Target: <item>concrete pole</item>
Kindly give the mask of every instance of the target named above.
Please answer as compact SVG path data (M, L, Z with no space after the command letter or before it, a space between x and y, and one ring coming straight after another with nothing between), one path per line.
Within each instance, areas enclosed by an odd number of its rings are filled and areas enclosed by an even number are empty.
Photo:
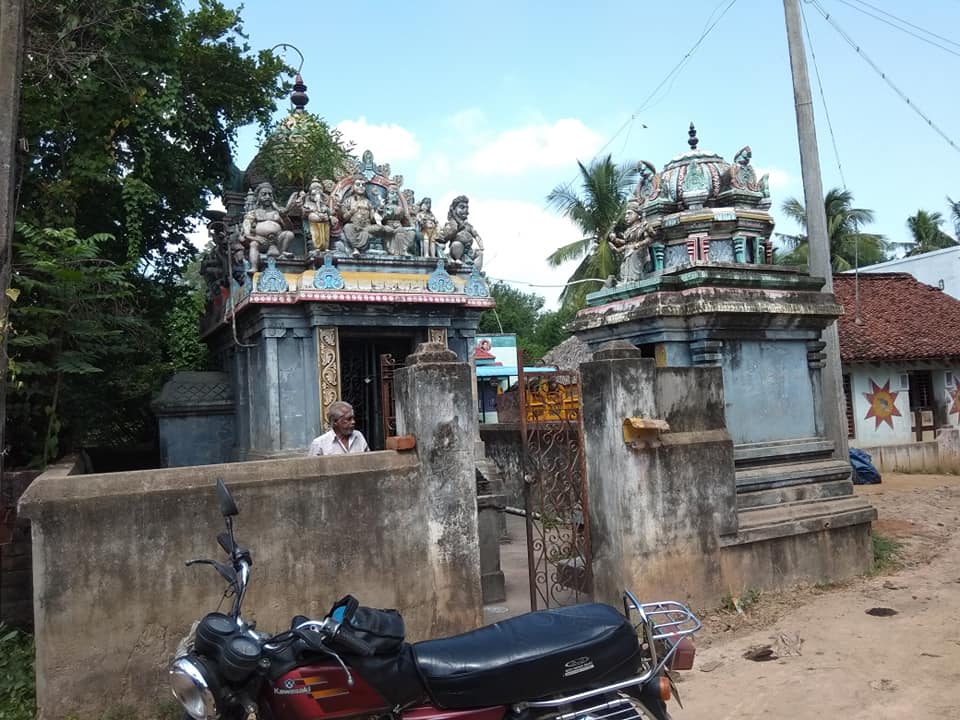
M14 205L16 178L16 142L20 92L20 81L24 22L25 0L0 0L0 98L5 99L0 105L0 483L3 483L6 415L7 331L10 299L7 295L11 280L12 238L16 209Z
M784 0L786 27L793 82L806 216L806 228L809 246L809 269L811 274L825 278L824 291L833 293L831 258L817 143L810 85L802 34L799 0ZM838 331L835 320L823 331L822 340L825 344L825 356L822 377L824 435L834 443L834 458L848 460L848 448Z

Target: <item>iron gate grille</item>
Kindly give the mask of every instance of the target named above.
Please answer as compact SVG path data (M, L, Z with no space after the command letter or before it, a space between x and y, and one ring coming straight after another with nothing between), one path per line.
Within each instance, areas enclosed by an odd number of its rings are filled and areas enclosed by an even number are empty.
M579 373L575 371L548 371L524 372L521 361L518 371L519 414L523 446L524 492L531 610L580 602L592 595L592 574L581 412Z

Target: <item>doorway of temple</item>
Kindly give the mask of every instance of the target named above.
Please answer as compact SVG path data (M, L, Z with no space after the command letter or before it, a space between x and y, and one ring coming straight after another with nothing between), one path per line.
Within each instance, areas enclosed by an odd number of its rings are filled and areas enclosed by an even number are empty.
M379 331L368 334L349 334L340 332L341 398L353 406L357 422L357 428L365 435L371 450L383 450L385 445L383 414L381 395L382 372L380 359L382 355L391 355L398 365L402 365L406 358L413 350L415 339L412 334L399 334L392 336Z

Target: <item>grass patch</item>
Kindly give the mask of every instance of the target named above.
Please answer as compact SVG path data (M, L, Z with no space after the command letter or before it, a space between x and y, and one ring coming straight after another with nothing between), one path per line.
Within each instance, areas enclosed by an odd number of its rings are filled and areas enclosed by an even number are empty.
M722 600L722 608L730 612L735 612L739 614L745 614L747 611L758 603L762 595L762 591L752 588L747 588L738 595L730 594L725 596Z
M12 628L0 622L0 720L33 720L35 714L34 649L32 635Z
M870 574L874 575L898 569L900 567L900 563L902 544L889 537L873 532L871 535L872 543L873 559Z

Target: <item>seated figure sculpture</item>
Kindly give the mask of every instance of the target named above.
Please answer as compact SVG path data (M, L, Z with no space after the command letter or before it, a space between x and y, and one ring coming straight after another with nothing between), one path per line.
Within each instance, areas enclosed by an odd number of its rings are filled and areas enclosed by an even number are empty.
M256 190L254 207L245 214L241 229L241 241L247 249L250 272L259 271L261 253L266 252L268 256L288 258L293 256L288 247L294 238L294 232L285 228L285 216L297 199L297 194L291 195L286 207L282 209L274 202L274 193L272 185L267 181L259 185Z
M408 213L401 203L399 191L396 187L391 187L388 192L387 199L382 211L383 231L388 252L396 256L407 256L417 254L417 246L416 229L410 226L410 219Z
M456 262L480 268L482 263L483 245L480 236L467 220L469 213L469 199L462 195L454 198L449 208L446 222L436 238L436 242L446 246L447 256Z

